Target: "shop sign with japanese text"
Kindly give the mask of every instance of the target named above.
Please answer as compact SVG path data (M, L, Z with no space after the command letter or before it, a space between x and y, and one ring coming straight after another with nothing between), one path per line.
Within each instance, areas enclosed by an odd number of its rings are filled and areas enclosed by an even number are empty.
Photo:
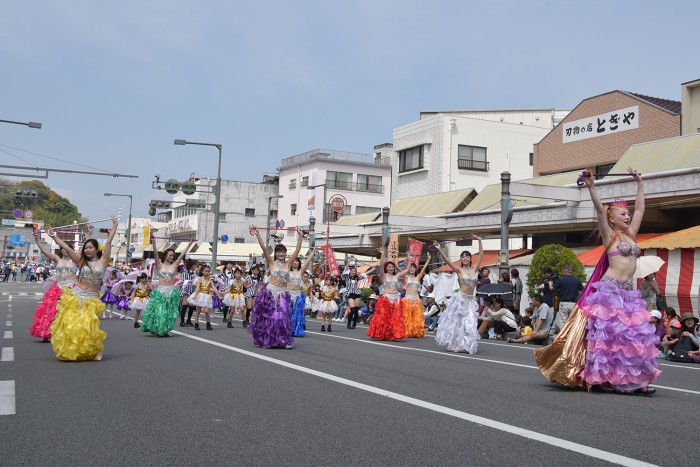
M639 106L633 106L627 108L616 110L602 114L564 123L562 132L563 136L563 143L567 143L621 132L639 128Z

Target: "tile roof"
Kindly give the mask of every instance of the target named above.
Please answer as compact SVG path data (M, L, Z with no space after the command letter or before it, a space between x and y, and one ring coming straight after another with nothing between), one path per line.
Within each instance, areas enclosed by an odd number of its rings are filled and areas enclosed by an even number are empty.
M469 204L476 195L476 191L471 187L466 189L451 191L430 195L408 198L394 202L391 206L391 215L398 216L434 216L447 214L460 211Z
M682 103L679 101L654 97L632 92L626 92L626 93L648 102L648 103L662 108L677 115L681 115L681 109Z

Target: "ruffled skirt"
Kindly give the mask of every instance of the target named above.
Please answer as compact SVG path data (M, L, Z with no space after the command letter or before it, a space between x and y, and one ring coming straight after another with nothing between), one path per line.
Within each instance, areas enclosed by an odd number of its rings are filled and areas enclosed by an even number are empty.
M639 291L622 289L608 282L601 281L591 285L597 290L588 296L582 310L588 317L586 363L580 377L591 385L610 384L618 391L631 391L645 387L654 382L661 373L657 368L658 364L655 357L661 352L655 346L659 341L654 325L649 323L649 313Z
M306 295L302 292L298 291L295 293L290 293L291 299L293 304L292 313L292 336L297 337L306 337L305 328L304 330L306 321L304 311L307 300Z
M179 316L180 292L174 287L160 287L152 291L148 305L145 310L142 317L143 323L140 330L146 332L150 332L157 335L164 335L172 331Z
M68 361L91 360L100 359L103 348L103 342L107 335L100 327L99 315L105 311L105 305L98 297L97 292L87 292L77 287L71 288L63 288L57 307L57 314L51 326L52 337L51 342L54 352L59 359Z
M324 313L334 313L338 310L338 306L335 300L320 300L319 303L318 307L318 311Z
M255 298L249 326L247 330L251 335L255 345L264 348L289 348L295 345L292 335L292 315L290 294L283 288L266 284Z
M475 298L462 292L457 292L448 301L445 309L440 316L436 336L436 344L446 347L449 351L460 352L466 352L472 354L476 354L478 343L480 337L477 330L477 318L478 304Z
M144 310L147 306L149 302L149 298L145 297L144 298L136 297L135 297L130 305L131 309L140 311Z
M212 303L210 307L214 309L219 309L223 304L221 300L216 294L210 294Z
M129 305L129 297L123 296L124 297L120 297L118 302L117 303L117 309L120 310L125 310L127 311L131 309Z
M36 308L32 325L29 327L30 335L44 339L51 339L51 326L57 312L57 304L63 291L54 283L45 294L41 302Z
M224 305L231 307L233 307L237 310L241 308L246 306L246 302L245 298L243 294L234 294L228 293L224 296L223 301Z
M383 294L378 300L375 307L375 312L370 321L370 326L367 332L367 336L377 339L391 341L405 338L406 334L402 311L402 302L398 297L392 300Z
M402 298L402 308L406 337L413 338L423 338L425 335L425 319L423 313L423 305L420 298Z
M213 295L205 293L200 293L197 295L193 294L188 297L188 303L193 306L196 306L204 308L213 308L213 301L212 299Z
M101 298L101 301L106 304L113 304L118 303L119 299L119 297L118 297L111 292L111 288L108 288L104 293Z

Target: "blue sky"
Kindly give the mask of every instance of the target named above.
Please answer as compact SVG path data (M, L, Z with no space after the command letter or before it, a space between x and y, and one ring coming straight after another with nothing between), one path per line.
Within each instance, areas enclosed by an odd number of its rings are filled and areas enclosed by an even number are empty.
M0 164L91 170L19 151L11 147L109 171L139 175L138 179L52 174L43 182L72 201L90 219L101 219L128 207L128 198L103 198L102 192L134 194L134 215L146 215L149 199L163 199L164 193L150 190L155 174L184 181L192 172L215 177L217 152L214 148L172 145L175 138L223 144L222 178L259 182L263 172L274 171L282 158L320 147L370 153L374 145L392 141L392 129L416 120L421 109L572 108L584 98L617 89L680 100L680 83L700 78L696 33L700 4L695 1L446 1L229 1L193 0L96 2L87 0L7 0L0 3L0 119L43 122L42 130L0 123L0 151Z

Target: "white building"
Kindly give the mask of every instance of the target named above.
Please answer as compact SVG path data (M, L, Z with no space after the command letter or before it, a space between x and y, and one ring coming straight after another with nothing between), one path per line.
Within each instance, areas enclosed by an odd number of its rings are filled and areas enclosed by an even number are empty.
M265 175L262 183L228 180L222 180L218 232L219 238L228 237L227 243L257 243L256 239L250 235L249 229L252 225L263 227L268 223L268 202L271 207L270 214L274 220L277 211L276 198L270 199L278 194L277 175ZM192 177L197 190L193 195L186 195L180 191L172 196L172 208L159 214L159 219L166 223L161 236L166 237L176 242L195 238L200 242L212 242L214 221L214 190L215 180L203 177ZM187 205L188 200L195 200L203 203L204 208L198 208Z
M550 109L532 109L528 110L468 111L433 111L421 112L419 121L396 128L393 133L395 158L393 166L392 201L412 197L470 188L480 191L487 185L500 182L500 174L504 171L511 172L513 181L533 176L533 145L541 140L569 112Z
M288 227L298 226L307 228L311 216L315 217L317 223L325 223L330 199L337 195L344 197L347 202L343 215L349 215L380 212L381 208L390 204L391 180L391 165L388 159L376 158L374 155L322 149L318 149L283 159L279 171L279 211L276 219ZM336 221L335 216L331 216L331 222Z

